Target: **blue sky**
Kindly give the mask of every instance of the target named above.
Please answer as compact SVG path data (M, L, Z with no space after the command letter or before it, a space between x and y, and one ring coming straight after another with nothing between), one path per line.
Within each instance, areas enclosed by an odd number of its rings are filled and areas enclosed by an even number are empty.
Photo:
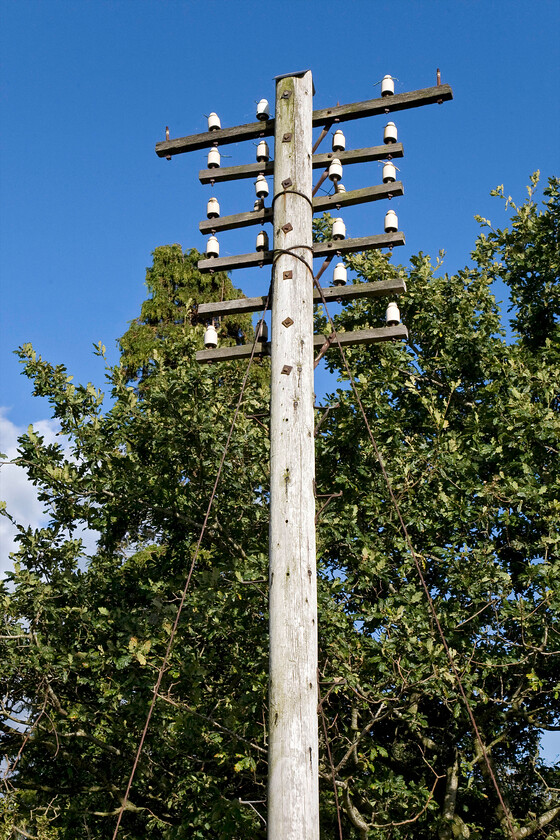
M103 364L92 354L92 344L103 341L111 362L117 361L116 339L138 313L145 295L144 276L155 246L176 242L203 250L205 241L198 230L211 189L198 183L198 170L207 164L204 151L176 157L170 163L155 156L154 146L169 124L172 137L204 131L208 112L218 111L224 127L254 121L255 102L262 97L274 100L274 75L310 68L314 75L316 109L378 96L377 82L387 73L396 77L396 93L435 85L437 66L454 91L453 102L405 112L395 117L406 156L398 162L406 196L392 201L408 243L394 254L400 262L422 249L435 259L440 248L447 251L443 269L452 272L466 264L479 227L472 217L478 212L500 227L507 223L502 202L489 198L489 190L503 182L507 194L522 202L531 172L540 168L543 178L558 173L560 130L558 109L560 2L365 2L207 0L0 0L2 57L0 222L1 232L0 425L8 454L15 454L16 433L33 421L47 437L56 433L45 403L31 397L30 383L20 375L13 349L29 340L48 361L65 364L78 381L104 386ZM350 209L343 215L351 237L381 232L385 205L379 203ZM254 197L251 180L214 187L224 215L251 209ZM41 516L31 488L15 473L5 484L15 513L35 524ZM383 117L345 125L348 149L381 144ZM221 255L253 251L255 230L222 233ZM348 167L344 178L347 189L381 182L379 164ZM267 291L267 269L234 273L234 282L249 295ZM248 143L223 148L225 165L253 162L255 150Z
M316 108L376 97L383 74L397 76L396 93L433 85L437 66L454 91L454 101L401 113L396 119L406 156L398 162L406 196L392 201L408 243L394 254L401 262L421 249L435 258L440 247L446 250L445 270L453 271L467 263L478 227L472 216L477 212L504 225L503 204L487 194L497 184L522 201L530 173L539 168L545 177L557 171L560 134L558 111L560 2L353 2L245 2L165 0L2 0L1 187L1 404L11 422L20 426L47 416L48 407L32 397L12 350L29 340L47 360L66 364L76 380L104 384L102 364L91 352L93 342L104 341L111 361L117 360L115 341L138 312L145 293L144 278L153 247L174 242L204 248L204 240L198 229L211 188L198 183L198 170L206 165L204 151L180 156L169 162L155 157L154 146L169 124L172 138L205 130L207 113L217 110L224 126L254 121L255 99L274 99L273 75L311 67L314 75ZM347 209L345 219L350 236L381 232L385 202ZM254 196L251 181L215 185L223 214L251 209ZM373 118L345 125L348 148L379 144L385 119ZM221 254L253 251L254 229L221 234ZM379 164L346 167L345 182L354 187L380 183ZM267 288L266 268L234 274L234 281L249 294ZM248 143L223 148L229 165L253 161L255 149Z

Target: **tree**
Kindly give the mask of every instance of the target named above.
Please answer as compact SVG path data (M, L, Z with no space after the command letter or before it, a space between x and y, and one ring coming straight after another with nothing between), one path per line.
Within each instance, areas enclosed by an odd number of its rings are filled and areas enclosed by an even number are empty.
M345 382L317 437L318 493L343 492L320 512L318 528L321 728L327 735L321 759L322 835L338 838L335 789L345 837L362 840L556 837L560 820L559 769L538 757L540 732L558 727L559 495L558 467L560 354L558 270L559 181L551 178L541 210L534 199L535 177L526 203L513 209L510 230L489 229L478 237L470 268L442 277L422 253L405 269L376 252L347 258L359 281L402 275L409 286L402 306L412 339L407 343L354 348L345 352L455 665L482 736L488 764L473 731L353 392ZM192 300L238 296L226 277L203 278L195 270L196 255L174 246L156 250L148 278L150 298L121 341L121 363L109 371L110 407L92 385L74 387L64 368L50 366L28 345L19 351L36 393L48 397L70 447L47 446L31 428L20 440L20 458L49 512L50 524L37 531L20 529L16 568L2 594L6 616L0 651L3 686L2 743L12 770L4 797L6 836L14 836L13 824L34 836L106 838L112 830L221 457L246 366L235 362L205 367L194 362L202 327L192 323ZM267 433L267 374L266 359L252 369L188 597L122 824L122 838L263 837L266 791L267 581ZM340 329L379 325L384 306L376 300L345 305L335 319ZM497 277L510 287L515 338L507 342L490 286ZM222 323L224 341L252 335L250 321ZM86 557L79 530L84 525L99 534L97 548ZM334 348L327 363L345 381L347 373ZM498 778L506 810L497 799L491 774Z

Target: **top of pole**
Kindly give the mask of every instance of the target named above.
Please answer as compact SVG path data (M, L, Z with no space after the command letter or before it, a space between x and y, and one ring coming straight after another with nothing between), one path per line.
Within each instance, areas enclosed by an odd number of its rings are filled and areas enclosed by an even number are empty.
M312 71L308 69L306 70L289 73L281 74L274 77L273 76L273 80L277 82L285 78L296 77L301 78L307 73ZM314 96L316 91L315 90L314 82L312 80L312 95Z
M277 75L272 79L276 81L284 78L293 77L302 77L306 73L311 71L307 68L306 70L288 73Z

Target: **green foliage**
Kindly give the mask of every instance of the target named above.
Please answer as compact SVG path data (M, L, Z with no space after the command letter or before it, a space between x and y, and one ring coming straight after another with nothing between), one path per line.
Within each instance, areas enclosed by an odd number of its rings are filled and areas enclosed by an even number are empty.
M38 531L20 528L15 570L1 590L5 619L0 649L3 694L2 747L12 770L3 800L3 838L16 837L14 825L38 838L107 838L112 832L228 432L245 365L198 366L193 360L203 334L193 318L193 302L238 296L226 277L198 275L195 255L174 246L156 249L148 278L149 298L121 341L121 364L108 371L112 402L107 410L97 389L73 385L64 366L52 367L27 346L19 351L36 393L49 398L69 446L47 444L32 428L20 439L20 461L37 488L50 522ZM559 461L558 180L550 180L542 210L532 198L512 211L511 228L480 233L469 269L441 277L422 253L405 269L376 252L346 258L361 281L403 276L409 289L401 305L411 341L348 349L347 357L464 687L518 832L515 837L557 837L560 769L539 759L540 730L560 725L558 647L560 494ZM345 383L317 438L318 492L343 492L323 510L318 527L320 686L346 837L355 840L511 838L397 520L354 397ZM250 416L268 411L267 362L254 365L199 559L119 836L123 838L265 838L258 803L266 799L268 444L266 430ZM343 307L336 319L338 329L379 326L387 300L363 300ZM324 744L320 763L322 838L338 838L331 767ZM507 343L490 285L498 277L510 288L516 341ZM220 324L222 341L250 339L249 318ZM97 548L86 557L80 529L86 526L99 534ZM343 380L347 377L335 350L328 351L327 364ZM329 236L328 218L317 223L317 236ZM318 311L317 328L327 329Z

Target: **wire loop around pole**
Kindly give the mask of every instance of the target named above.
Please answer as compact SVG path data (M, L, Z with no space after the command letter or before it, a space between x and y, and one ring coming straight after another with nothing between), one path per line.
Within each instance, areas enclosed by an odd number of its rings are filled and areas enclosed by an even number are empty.
M309 204L313 211L313 203L311 198L304 193L294 189L286 189L281 191L273 196L271 204L272 209L276 200L276 199L283 195L292 194L300 196L306 200Z
M282 254L291 256L301 261L311 273L312 278L314 273L311 265L300 255L292 252L295 249L304 249L309 250L313 255L313 250L312 246L306 245L295 245L285 249L273 249L273 258L272 262L273 266Z

